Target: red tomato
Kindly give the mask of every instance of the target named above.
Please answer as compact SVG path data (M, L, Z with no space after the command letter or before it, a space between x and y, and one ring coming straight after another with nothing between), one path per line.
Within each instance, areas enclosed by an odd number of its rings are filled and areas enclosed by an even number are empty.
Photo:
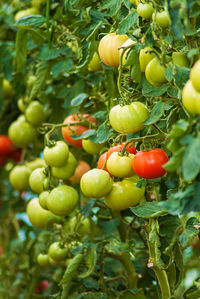
M0 135L0 154L10 155L13 152L14 148L13 142L11 140L7 135Z
M70 126L71 123L74 123L84 121L82 118L83 118L88 121L93 123L97 120L90 115L86 114L81 115L75 114L73 114L69 116L64 120L64 124L69 124L69 126L63 127L62 128L62 133L63 137L67 142L70 145L82 148L82 139L75 140L72 136L74 135L77 136L81 135L81 134L89 129L89 127L84 125L76 125Z
M0 167L4 166L6 163L8 159L9 158L5 155L0 155Z
M113 152L120 152L123 148L126 142L124 142L120 144L112 147L108 150L107 155L106 159L107 157L107 161L108 159ZM127 151L132 154L136 154L136 149L134 145L131 146L131 143L129 143L126 148Z
M15 149L10 155L10 157L13 161L18 162L20 162L22 158L22 150L20 149Z
M131 154L136 154L137 153L136 149L134 145L130 145L132 144L130 143L126 146L126 150ZM124 142L120 145L124 146L126 142Z
M46 290L49 286L49 282L46 280L42 280L44 281L40 281L35 289L35 293L41 293Z
M104 167L104 170L108 172L106 165L107 157L107 153L109 152L104 152L100 157L97 164L98 169L103 169Z
M162 164L163 165L169 160L167 154L161 149L157 148L150 151L145 152L143 151L138 152L133 159L133 168L136 174L142 178L151 179L162 177L166 172L166 170L162 168Z

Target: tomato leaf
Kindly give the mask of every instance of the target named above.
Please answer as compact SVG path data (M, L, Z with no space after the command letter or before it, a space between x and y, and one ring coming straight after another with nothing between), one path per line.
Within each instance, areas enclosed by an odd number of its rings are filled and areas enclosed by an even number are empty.
M132 27L137 23L137 20L138 16L136 10L132 10L132 11L130 10L129 14L122 20L119 26L119 34L124 34Z
M192 243L192 240L194 240L194 237L199 234L200 230L196 227L199 227L199 223L196 217L192 217L188 219L186 225L182 234L180 235L179 240L183 247L185 247Z
M157 103L153 108L149 116L145 122L142 124L146 125L150 125L156 123L162 116L165 110L165 103L160 101L160 102Z
M89 95L85 93L80 93L80 94L76 96L76 97L72 99L71 104L72 107L81 105L83 102Z
M44 63L40 63L38 66L36 73L36 79L34 83L33 87L31 91L30 98L30 100L32 100L37 96L40 91L40 90L44 83L48 74L49 67L48 65Z
M95 135L95 131L96 132L94 129L90 129L77 136L71 135L71 137L75 140L79 140L80 139L89 137Z
M27 27L31 26L36 28L40 26L46 22L46 18L40 15L27 15L29 16L25 16L21 18L14 23L14 26L26 26L24 27L29 26Z
M22 71L26 64L27 58L27 49L28 35L28 31L23 29L19 29L17 33L16 40L16 49L15 60L15 64L16 72L18 72Z
M187 146L184 152L183 157L182 163L183 175L184 180L188 181L192 180L196 177L200 170L200 150L199 152L200 146L200 137L193 139L192 143Z
M92 274L95 269L97 260L97 250L98 244L92 244L88 247L87 252L87 257L86 264L88 268L88 270L84 273L80 275L79 276L80 279L83 279L88 277Z
M131 70L131 77L133 80L133 82L138 83L141 81L141 71L139 62L139 58L138 51L134 49L129 52L126 65L132 65Z
M166 215L167 214L167 210L163 209L159 204L158 202L148 202L143 205L141 205L134 207L130 208L130 209L136 216L146 218L156 218L160 216Z
M147 97L151 97L160 96L166 92L168 87L168 85L166 84L164 84L158 88L153 86L147 81L145 77L143 77L142 80L142 92L143 96Z
M84 217L84 219L88 217L91 213L94 206L96 202L96 199L91 199L84 205L86 206L82 207L80 211L81 213Z

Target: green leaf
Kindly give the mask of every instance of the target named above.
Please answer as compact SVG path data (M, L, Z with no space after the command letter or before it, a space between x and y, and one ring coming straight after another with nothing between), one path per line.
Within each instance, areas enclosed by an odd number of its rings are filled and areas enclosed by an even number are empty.
M63 72L68 72L72 70L73 66L73 61L70 59L66 59L68 60L64 60L57 62L59 63L54 64L52 68L53 77L56 78Z
M189 181L195 179L200 170L200 137L196 138L195 138L192 143L187 146L184 152L182 163L183 175L184 180Z
M189 125L187 121L183 119L179 120L176 124L174 124L170 133L170 137L175 138L183 136L184 133L187 132L188 127Z
M89 95L85 93L80 93L80 94L76 96L76 97L72 99L71 104L72 107L81 105L86 98L88 98Z
M148 118L147 119L143 124L146 125L150 125L156 123L162 116L165 110L165 103L163 102L158 102L153 108Z
M96 199L91 199L83 206L85 207L82 207L80 211L81 213L84 217L84 219L88 217L91 213L94 206L96 202Z
M23 29L19 29L16 36L16 48L15 61L15 65L16 71L17 73L21 71L22 71L26 64L27 58L27 49L28 35L28 31Z
M174 76L176 85L181 89L183 88L185 84L189 79L189 77L190 69L185 67L180 66L176 66L177 73Z
M159 87L155 87L150 84L146 79L147 78L143 77L142 82L142 92L143 96L147 97L151 97L160 96L165 93L168 87L168 85L164 84L163 85Z
M172 67L168 66L165 71L165 76L168 81L171 81L173 78L173 71Z
M183 247L185 247L191 244L191 243L194 239L195 236L198 235L200 230L195 227L195 226L199 227L199 223L196 217L192 217L188 219L186 225L182 234L180 235L179 240Z
M40 63L38 66L36 73L36 79L34 83L33 87L31 91L30 98L30 100L32 100L37 96L41 89L44 84L45 81L49 71L49 66L45 63Z
M45 23L46 23L46 18L40 15L27 15L29 16L25 16L21 18L14 23L14 26L26 26L30 27L29 26L37 28L38 27Z
M98 290L99 288L98 282L95 280L91 278L86 278L88 279L84 279L83 282L84 286L89 289L93 289ZM89 297L92 298L100 298L102 297L98 297L96 294L96 292L94 296L95 297ZM83 297L83 298L87 298L85 297ZM87 297L88 298L88 295Z
M167 163L163 165L163 168L167 170L169 172L173 172L177 171L179 167L181 164L183 155L185 148L186 147L182 147L180 148L174 152L173 156L170 159Z
M97 138L96 138L98 142L95 143L103 143L107 141L113 134L113 132L109 130L109 129L105 123L104 123L100 125L97 131Z
M134 207L130 208L130 209L136 216L144 218L156 218L160 216L166 215L167 214L167 210L163 209L159 204L158 202L147 202L143 205L141 205Z
M56 49L56 48L52 46L50 47L46 44L44 44L41 48L40 52L38 56L39 59L42 60L46 61L51 60L57 58L60 54L60 49Z
M121 22L119 26L119 34L126 34L128 30L134 26L137 22L138 16L136 10L132 10L132 12L130 9L130 12L126 18L124 18Z
M96 132L94 129L90 129L77 136L71 135L72 136L74 140L79 140L80 139L89 137L95 135L95 131Z
M131 70L131 77L135 83L140 83L141 81L141 71L139 61L139 55L137 50L131 50L128 55L127 60L126 66L127 65L132 65Z
M88 270L84 273L80 275L79 276L80 279L83 279L89 277L94 271L96 266L97 258L97 248L98 244L91 244L88 248L87 253L87 257L86 264L88 268Z

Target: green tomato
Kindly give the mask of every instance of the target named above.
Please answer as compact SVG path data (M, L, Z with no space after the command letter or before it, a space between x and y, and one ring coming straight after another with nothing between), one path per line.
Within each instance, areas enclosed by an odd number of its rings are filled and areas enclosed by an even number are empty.
M40 266L45 267L49 266L49 256L46 254L44 254L40 253L37 257L37 261Z
M53 223L59 222L59 219L52 213L42 208L39 203L39 199L38 198L34 198L28 203L26 212L27 212L28 217L32 225L38 228L44 228L51 227Z
M47 199L50 193L51 192L46 191L42 191L44 192L40 193L39 198L39 203L43 209L48 209L47 206Z
M29 184L31 188L34 192L38 193L38 194L44 191L44 185L46 181L47 178L44 171L46 169L44 168L36 168L31 174L29 180Z
M148 81L153 85L150 81L152 81L151 80L156 83L157 84L159 84L167 82L166 78L165 77L165 67L162 65L157 57L155 57L149 62L145 70L145 74ZM150 80L149 79L150 77L152 79Z
M42 158L36 158L35 160L27 162L26 165L31 171L33 171L38 168L43 168L47 167L46 163L45 162Z
M183 89L182 94L182 101L184 106L189 113L193 115L200 115L200 92L197 91L194 87L191 80L188 80L186 84Z
M122 178L125 177L133 176L134 174L134 172L132 168L132 163L134 155L122 156L117 152L113 152L108 159L107 162L106 166L110 174L114 175L114 176Z
M21 148L22 147L26 147L32 143L33 143L36 137L36 131L34 127L30 124L21 120L23 121L16 121L12 123L11 124L8 130L8 135L9 137L16 146Z
M148 51L152 51L154 50L150 47L145 47L145 48L140 50L139 59L140 66L141 72L145 72L146 67L151 60L156 57L156 54L152 52L152 53Z
M36 76L32 75L31 74L28 78L27 82L27 86L28 90L31 90L32 89L36 79Z
M95 52L91 60L88 65L88 70L91 71L98 71L102 69L102 67L100 59L97 53L98 52Z
M187 67L189 66L189 62L187 57L186 54L179 52L173 52L172 55L172 61L175 65Z
M60 167L64 165L68 159L69 153L69 148L67 144L63 141L58 141L51 147L45 146L43 154L45 162L50 166L53 166Z
M48 251L48 254L50 258L57 262L59 262L63 260L67 257L68 253L68 248L66 246L62 247L61 247L59 242L55 242L51 244Z
M27 121L34 125L39 125L44 122L45 118L44 107L41 103L37 101L32 101L28 106L25 111L25 114Z
M194 65L191 70L190 74L190 78L192 82L193 87L199 92L200 92L200 85L199 81L200 75L200 58Z
M152 15L154 11L152 4L153 3L139 3L137 7L137 12L140 17L147 19L151 19Z
M9 175L9 180L11 184L16 190L21 191L27 190L29 186L29 179L31 172L29 168L24 165L18 165L20 166L15 166L11 171Z
M61 216L66 216L70 214L75 208L78 202L79 197L77 191L72 187L65 185L61 185L51 191L48 197L46 202L48 209L56 215Z
M39 12L37 8L31 7L33 8L24 9L26 10L21 10L16 13L14 18L15 20L16 21L23 17L30 15L34 15L39 14Z
M100 198L104 196L108 193L109 193L112 187L113 182L109 174L105 171L101 169L92 169L85 173L82 177L80 182L80 186L82 191L84 195L89 197Z
M148 118L149 113L147 108L143 103L139 102L134 102L129 105L122 106L118 105L114 106L110 111L109 116L109 120L111 125L114 130L120 133L131 133L136 132L144 128L143 122Z
M140 188L136 187L139 177L135 176L134 177L123 179L124 180L118 182L114 182L111 190L110 193L105 196L104 200L107 206L114 210L120 211L129 208L129 207L137 205L143 197L145 192L145 188Z
M155 18L155 20L156 24L162 28L166 28L169 27L169 26L171 22L170 17L167 11L163 11L161 12L157 12L154 18Z
M32 7L38 8L39 9L42 3L46 3L47 0L31 0L31 3Z
M106 143L98 144L97 144L93 142L88 139L82 139L82 146L84 150L88 153L93 154L99 154L102 148L106 146Z
M63 226L63 230L67 233L73 233L75 228L76 228L76 232L82 237L86 235L92 234L91 233L93 225L95 225L93 221L87 217L88 218L83 219L83 215L80 219L78 223L78 218L75 216L66 221L65 224Z
M74 156L70 151L69 154L67 162L62 166L60 167L52 167L52 175L57 178L65 180L69 178L74 174L77 164L77 162Z
M11 97L13 93L13 89L9 81L4 78L3 81L2 86L3 92L3 96L6 97Z
M24 102L22 98L21 98L17 101L17 105L20 111L23 113L25 112L25 107Z

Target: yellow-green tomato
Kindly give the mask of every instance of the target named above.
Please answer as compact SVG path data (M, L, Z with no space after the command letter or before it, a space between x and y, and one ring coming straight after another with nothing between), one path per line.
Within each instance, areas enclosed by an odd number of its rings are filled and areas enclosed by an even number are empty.
M25 112L26 119L32 124L38 126L36 125L40 125L43 121L44 123L45 117L44 106L38 101L34 101L30 103L26 109Z
M140 50L139 59L140 66L141 72L145 72L146 67L151 60L156 57L156 54L152 52L150 52L154 50L150 47L145 47L145 48Z
M27 86L28 90L31 90L35 82L36 78L36 76L32 75L31 74L28 78L27 82Z
M112 187L113 182L109 174L105 171L101 169L95 169L97 168L90 170L83 175L80 182L80 186L82 191L85 196L96 198L100 198L104 196L108 193L109 193Z
M74 156L70 151L69 154L68 158L66 162L63 166L59 167L52 167L52 175L57 178L65 180L71 177L74 173L76 169L77 163L77 162Z
M91 71L97 71L102 69L102 67L100 59L97 53L98 52L94 52L94 54L91 60L88 65L88 70Z
M44 191L44 185L47 178L45 173L45 169L43 168L36 168L31 174L29 180L29 184L32 190L37 193L39 194Z
M47 206L47 199L50 193L51 192L46 191L42 191L44 192L40 193L39 198L39 202L40 206L44 209L48 209Z
M192 84L197 91L200 92L200 80L199 82L200 74L200 58L194 65L191 70L190 74L190 78L192 82Z
M162 28L166 28L169 27L169 26L171 22L169 14L165 9L164 11L158 12L156 14L154 18L155 18L155 20L156 24Z
M25 107L24 102L22 98L21 98L17 101L17 105L20 111L23 113L25 112Z
M13 91L13 89L9 81L4 78L3 81L2 86L3 92L3 96L6 97L10 97L12 95Z
M148 81L151 83L148 79L149 78L151 78L152 81L158 83L156 84L161 84L167 82L166 78L165 77L165 67L162 65L157 57L155 57L149 62L145 70L145 74Z
M59 167L64 165L68 159L69 153L69 148L67 144L63 141L56 141L54 145L50 147L46 146L44 149L43 154L45 162L50 166L54 166Z
M63 225L63 230L67 233L71 232L72 233L73 233L75 228L76 228L76 232L82 236L82 237L90 234L92 229L92 225L95 225L88 217L84 219L83 220L83 215L79 221L78 222L78 218L75 216L71 218Z
M26 163L26 166L32 171L33 171L38 168L42 168L47 167L47 166L45 162L42 158L37 158L34 160L30 161Z
M28 203L26 211L30 222L31 222L32 225L38 228L46 228L52 226L52 223L58 222L58 218L52 213L51 212L44 209L40 206L38 198L34 198Z
M154 11L152 4L153 3L139 3L137 6L137 12L139 16L145 19L151 19L152 15Z
M15 166L11 171L9 175L9 180L11 184L16 190L21 191L27 190L29 186L29 179L31 172L29 168L27 166L23 165L17 165L19 166Z
M65 185L61 185L51 191L47 199L46 203L49 210L56 215L61 216L68 216L75 208L78 202L79 197L77 191L72 187Z
M113 186L110 192L107 196L105 196L104 200L107 206L114 210L118 210L118 211L126 209L133 206L137 205L143 197L145 192L145 188L140 188L136 187L139 177L135 176L134 177L123 179L122 181L113 183Z
M24 121L24 120L18 120L13 122L12 122L8 130L8 135L9 137L16 146L21 148L26 147L30 144L34 142L36 137L36 131L34 127L30 124L29 123ZM24 119L24 116L22 116L23 118Z
M105 143L99 144L97 144L93 142L88 139L82 139L82 146L84 150L88 153L93 154L99 154L102 148L105 147L106 144Z
M106 166L109 172L113 175L120 178L132 176L134 173L132 166L132 162L134 155L122 156L117 152L113 152L108 159L107 162Z
M129 105L122 106L118 105L114 106L110 111L109 116L109 120L111 125L114 130L120 133L131 133L136 132L144 128L143 122L148 118L149 113L147 107L143 103L139 102L134 102Z
M128 36L126 35L118 35L115 33L109 33L102 38L99 44L99 48L98 49L100 58L103 62L105 64L109 66L118 67L120 64L120 54L119 49L124 43L128 38Z
M200 92L197 91L194 87L191 81L192 80L188 80L183 89L182 94L182 100L183 104L187 111L193 115L200 115Z
M63 260L67 257L68 252L68 248L65 246L60 246L62 245L58 242L55 242L51 244L49 248L48 253L49 257L53 259L54 261L59 262Z
M32 7L38 8L39 9L41 4L44 3L46 3L47 0L32 0L31 3Z
M133 39L129 39L125 41L121 47L120 52L120 57L121 57L123 50L123 48L125 48L136 43L136 41L131 40ZM122 63L124 65L126 64L127 56L127 55L130 49L127 49L124 54L123 56Z
M50 262L49 264L49 256L46 254L44 254L40 253L37 257L37 261L40 266L45 267L49 266Z
M177 52L173 52L172 55L172 61L175 65L187 67L189 66L189 62L187 57L185 53Z
M30 15L34 15L39 14L39 12L37 8L33 7L31 8L30 8L23 10L18 11L15 15L15 19L14 17L15 21L16 21L23 17Z

